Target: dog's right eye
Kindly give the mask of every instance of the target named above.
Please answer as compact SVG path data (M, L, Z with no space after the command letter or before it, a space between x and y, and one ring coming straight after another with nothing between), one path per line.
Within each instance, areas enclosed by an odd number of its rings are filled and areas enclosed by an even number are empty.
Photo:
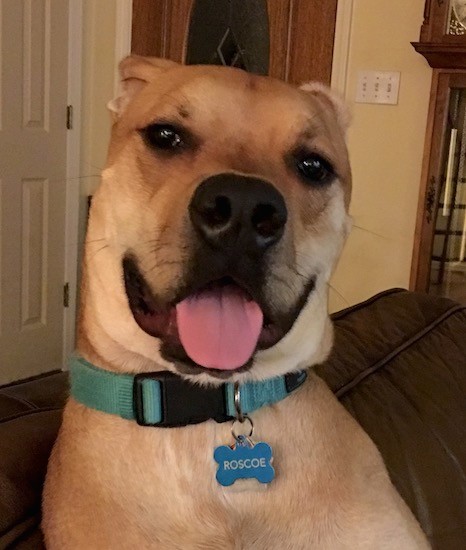
M184 146L184 142L182 138L181 133L178 129L173 126L165 124L153 124L148 126L140 131L146 144L152 148L162 150L176 150L181 148Z
M310 183L321 185L328 183L335 175L333 168L329 162L319 155L314 153L307 153L298 158L297 165L296 164L298 171L303 179Z

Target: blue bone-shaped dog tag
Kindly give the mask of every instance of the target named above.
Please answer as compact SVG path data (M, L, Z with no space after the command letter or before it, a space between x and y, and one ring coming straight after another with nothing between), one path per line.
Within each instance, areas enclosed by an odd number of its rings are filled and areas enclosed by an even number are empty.
M220 446L215 449L214 454L215 461L219 464L216 476L217 481L223 486L230 486L238 479L256 478L261 483L270 483L274 478L275 474L274 469L271 464L272 458L272 448L266 443L260 442L254 445L240 444L236 445L232 448L228 446Z

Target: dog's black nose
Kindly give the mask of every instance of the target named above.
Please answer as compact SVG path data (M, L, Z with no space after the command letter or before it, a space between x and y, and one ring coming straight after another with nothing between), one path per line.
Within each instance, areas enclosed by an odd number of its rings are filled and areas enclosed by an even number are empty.
M196 190L189 206L189 212L193 225L205 241L212 246L224 248L239 247L246 252L253 253L260 253L281 239L287 219L287 210L282 194L270 183L258 178L245 176L229 173L225 173L210 177L202 182Z

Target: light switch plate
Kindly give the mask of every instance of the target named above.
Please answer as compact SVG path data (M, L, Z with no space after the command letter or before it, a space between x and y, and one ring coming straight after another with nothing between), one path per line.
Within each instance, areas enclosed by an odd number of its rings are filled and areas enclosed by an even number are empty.
M394 105L398 104L398 100L401 72L373 71L359 71L358 76L358 83L356 97L356 103L368 103Z

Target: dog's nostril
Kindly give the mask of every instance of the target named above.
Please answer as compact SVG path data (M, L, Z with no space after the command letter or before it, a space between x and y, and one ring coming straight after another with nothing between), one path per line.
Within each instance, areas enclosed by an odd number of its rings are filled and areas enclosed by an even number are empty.
M286 223L286 217L278 211L274 205L270 204L257 204L253 210L251 221L254 229L259 236L266 238L275 237Z
M227 197L223 196L217 196L214 200L214 204L210 204L203 209L202 215L207 225L213 228L223 226L227 224L231 218L232 213L231 202Z

